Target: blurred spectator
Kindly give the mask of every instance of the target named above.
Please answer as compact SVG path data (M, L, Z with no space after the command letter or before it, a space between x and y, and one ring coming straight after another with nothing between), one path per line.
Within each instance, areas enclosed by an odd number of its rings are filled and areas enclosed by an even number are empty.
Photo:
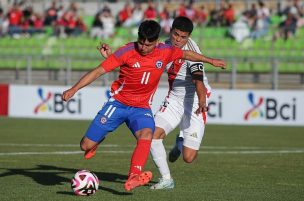
M193 4L191 1L186 7L185 11L186 17L187 17L193 21L195 21L196 16L196 12L194 8L193 9Z
M230 2L227 7L227 8L224 9L223 18L224 16L224 24L222 25L227 26L231 26L235 19L235 12L233 8L233 6Z
M142 20L143 20L144 14L141 4L141 3L137 2L139 3L136 3L132 11L132 13L131 17L126 20L123 24L123 26L128 27L135 26L139 25Z
M225 13L226 7L226 1L221 1L220 8L217 10L216 8L211 11L210 14L210 19L207 25L210 26L224 26L225 24L224 11Z
M249 14L249 18L253 20L251 26L251 32L250 37L255 40L262 37L267 36L269 31L269 27L271 22L270 18L270 14L269 9L265 6L263 2L260 1L259 4L259 9L257 9L256 15L252 15L254 14L253 11L254 8L252 8L252 10Z
M242 42L244 39L248 38L250 34L250 30L248 24L248 16L249 18L248 12L243 12L241 17L235 22L232 25L229 30L229 35L238 42Z
M181 16L185 16L186 17L187 16L186 11L186 7L184 3L182 3L178 6L180 7L176 10L175 15L175 17Z
M90 36L93 38L102 38L103 30L103 23L101 19L101 16L102 14L98 12L97 15L96 13L92 24L92 26L90 32Z
M8 32L10 36L19 36L22 32L22 27L21 25L23 17L23 13L22 12L19 8L18 4L15 3L12 7L8 12L7 16L8 16L9 23Z
M50 4L52 5L46 10L46 14L44 20L44 25L47 26L55 25L58 15L57 14L58 10L56 6L56 1L54 1Z
M9 22L7 18L4 13L3 9L0 6L0 37L4 36L7 32L8 30Z
M80 16L78 16L77 10L78 12L77 6L75 3L71 3L70 7L62 16L62 17L58 19L56 26L56 35L61 37L72 36L77 36L86 31L86 27Z
M160 24L164 35L171 33L170 32L173 21L173 18L171 16L169 11L167 7L165 6L163 10L160 14Z
M198 26L205 26L207 24L208 14L206 10L205 11L205 6L200 6L198 10L197 8L197 21L196 19Z
M297 12L297 26L298 28L304 26L304 4L299 0L294 0L294 7L296 8Z
M30 35L37 34L41 34L45 33L44 25L43 23L43 19L42 15L37 13L33 13L30 17L29 22L30 27L28 28L28 32Z
M298 12L298 11L293 4L288 4L281 14L282 16L283 14L286 19L279 24L279 31L277 31L274 35L273 39L274 41L279 38L283 38L285 40L294 36L296 32L297 26L297 21L299 17ZM290 0L289 3L291 3Z
M147 20L156 20L157 16L157 10L156 10L152 1L149 1L148 8L145 10L144 15L144 19Z
M123 9L119 11L117 18L117 21L116 26L121 26L127 19L131 17L132 13L132 8L129 3L130 2L126 2L124 7Z
M113 36L114 32L115 24L115 20L112 15L110 10L109 7L104 7L106 8L102 10L101 17L101 21L103 25L103 27L102 38L106 39Z

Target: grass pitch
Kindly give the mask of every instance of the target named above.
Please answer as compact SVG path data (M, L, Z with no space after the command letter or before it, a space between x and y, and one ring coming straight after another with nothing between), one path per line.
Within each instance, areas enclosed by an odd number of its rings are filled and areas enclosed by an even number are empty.
M125 192L123 187L129 168L130 158L135 144L135 140L128 129L124 126L109 135L99 148L96 156L90 160L84 160L79 148L79 142L90 121L46 120L0 118L0 177L1 201L38 200L48 201L63 200L133 200L187 200L225 200L238 201L258 200L291 201L304 200L304 127L238 126L208 125L205 134L203 142L197 160L191 164L186 164L181 158L175 163L170 163L171 172L175 180L176 186L173 190L163 190L151 191L148 186L139 187L130 192ZM73 195L70 185L70 180L79 169L87 169L95 172L100 181L99 191L94 195L89 197L80 197ZM154 177L151 183L156 182L159 174L150 157L145 169L153 171ZM174 141L177 129L165 139L166 150L170 149Z

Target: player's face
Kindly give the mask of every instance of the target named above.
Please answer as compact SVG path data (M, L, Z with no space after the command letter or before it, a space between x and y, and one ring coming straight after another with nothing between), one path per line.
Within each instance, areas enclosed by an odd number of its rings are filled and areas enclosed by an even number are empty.
M186 45L187 42L190 36L190 33L188 32L184 32L174 28L174 29L171 30L170 34L170 38L172 45L174 45L176 47L181 48L185 45Z
M150 42L147 40L138 40L137 43L137 47L140 54L145 56L146 55L150 53L154 50L158 43L158 40L151 42Z

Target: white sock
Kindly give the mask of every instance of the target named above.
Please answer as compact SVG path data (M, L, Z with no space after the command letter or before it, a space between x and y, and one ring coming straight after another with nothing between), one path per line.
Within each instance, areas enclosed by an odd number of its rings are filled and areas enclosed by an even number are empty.
M167 179L171 179L170 171L168 166L166 152L163 143L163 139L153 139L151 144L151 148L150 151L154 162L159 170L162 177L162 178Z

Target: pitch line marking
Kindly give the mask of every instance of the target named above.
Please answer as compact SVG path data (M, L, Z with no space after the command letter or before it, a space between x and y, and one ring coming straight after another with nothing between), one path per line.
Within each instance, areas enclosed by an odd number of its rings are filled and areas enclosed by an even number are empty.
M293 147L255 147L235 146L230 147L226 146L205 146L203 145L199 148L204 149L213 149L218 150L216 149L225 150L236 150L234 149L241 150L276 150L280 149L295 150L302 150L301 148ZM33 144L25 143L27 144L9 143L0 143L0 147L9 147L13 146L22 147L77 147L78 149L79 145L80 144ZM109 144L101 144L100 147L135 147L135 143L134 145L127 145ZM172 147L169 145L168 145L164 147L169 149Z
M248 154L246 155L253 154L302 154L304 153L304 149L299 149L297 150L264 150L244 151L199 151L200 154ZM0 153L0 156L25 155L68 155L79 154L83 154L83 152L81 151L57 151L53 152L16 152ZM128 151L116 150L114 151L106 150L105 151L101 151L98 153L105 153L124 154L129 154L133 152L134 151Z

